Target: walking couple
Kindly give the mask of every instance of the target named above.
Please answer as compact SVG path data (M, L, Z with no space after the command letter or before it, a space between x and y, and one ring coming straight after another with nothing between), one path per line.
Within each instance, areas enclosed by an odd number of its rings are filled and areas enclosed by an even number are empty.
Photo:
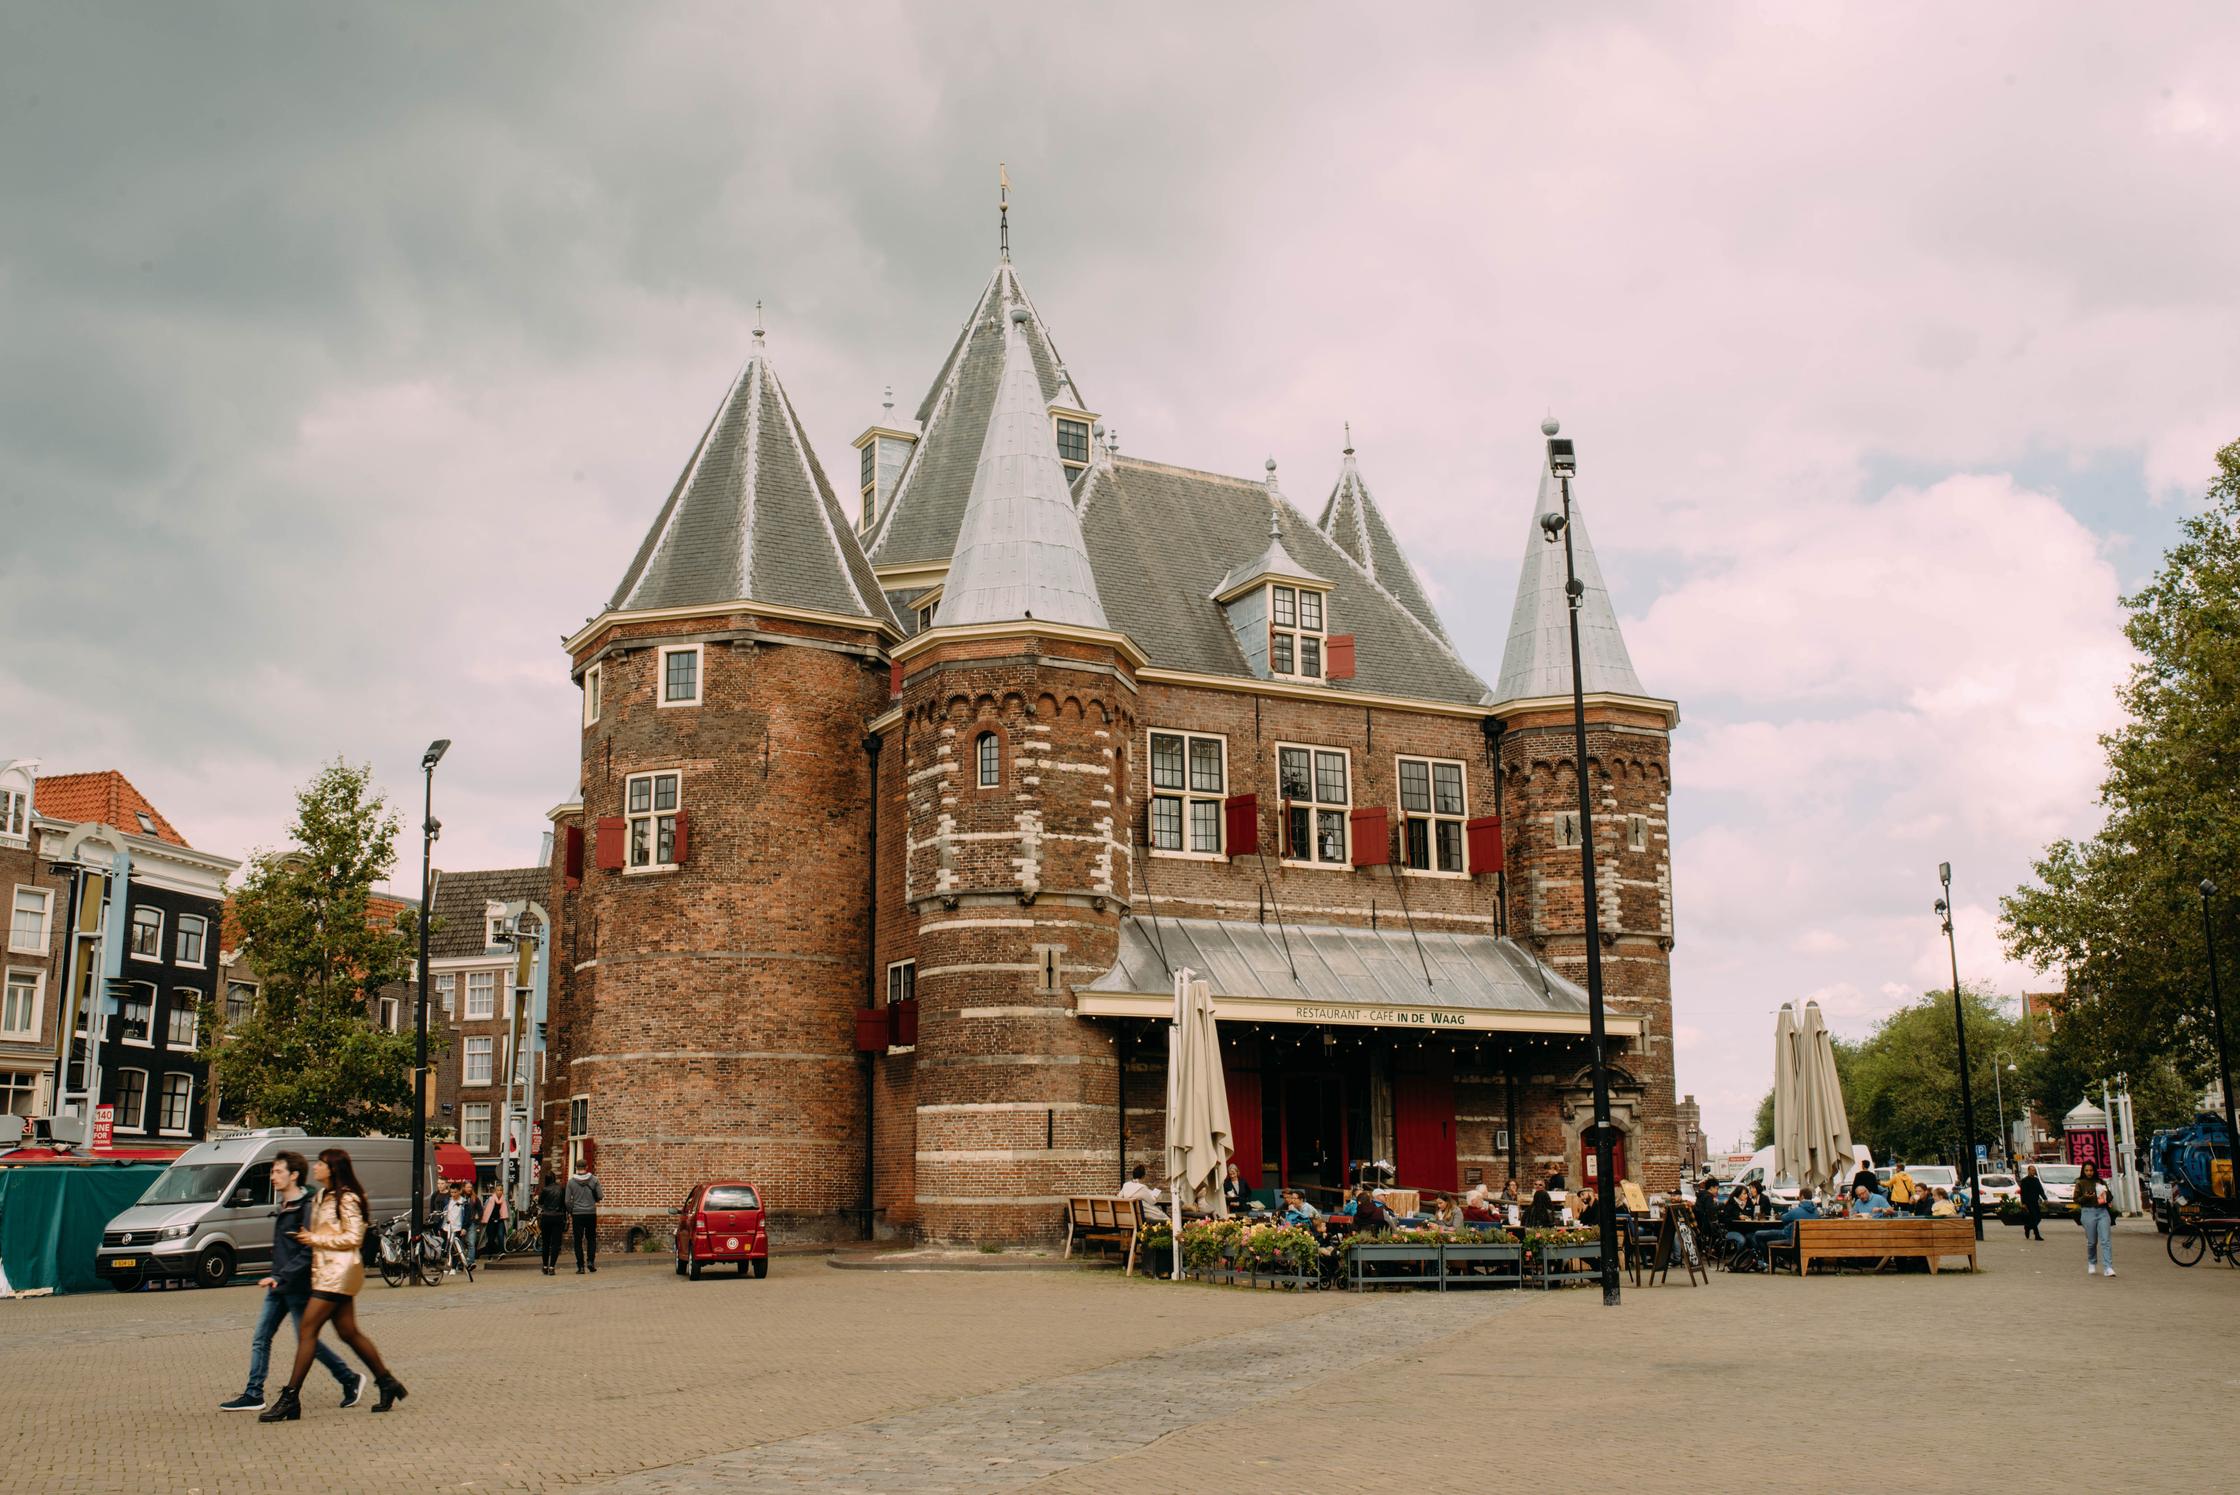
M355 1406L361 1398L364 1380L319 1339L328 1320L373 1373L380 1395L372 1411L385 1412L406 1396L406 1388L390 1373L376 1346L357 1326L354 1299L364 1278L360 1249L367 1230L367 1200L347 1152L328 1148L309 1164L298 1152L282 1151L270 1166L276 1210L272 1273L259 1282L267 1293L253 1342L247 1389L221 1406L225 1410L261 1410L259 1421L295 1420L300 1417L300 1391L315 1358L335 1377L343 1392L342 1407ZM272 1340L284 1317L297 1325L297 1339L290 1378L270 1407L263 1401ZM304 1188L307 1174L322 1189L315 1199Z

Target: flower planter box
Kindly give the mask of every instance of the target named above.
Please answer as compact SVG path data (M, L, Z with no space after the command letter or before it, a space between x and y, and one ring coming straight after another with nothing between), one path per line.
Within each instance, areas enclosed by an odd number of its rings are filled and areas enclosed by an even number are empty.
M1441 1260L1446 1286L1517 1286L1522 1280L1525 1249L1521 1244L1477 1243L1447 1243L1441 1249Z
M1189 1274L1199 1280L1224 1285L1296 1290L1314 1290L1322 1286L1319 1277L1272 1270L1254 1271L1225 1264L1221 1266Z
M1581 1285L1599 1280L1595 1272L1576 1269L1572 1264L1583 1263L1599 1264L1601 1253L1600 1242L1574 1244L1542 1245L1536 1254L1539 1284L1543 1289L1560 1285Z
M1442 1262L1443 1246L1434 1242L1418 1243L1375 1243L1348 1247L1347 1253L1347 1273L1350 1287L1358 1290L1370 1287L1432 1285L1445 1289L1445 1277Z

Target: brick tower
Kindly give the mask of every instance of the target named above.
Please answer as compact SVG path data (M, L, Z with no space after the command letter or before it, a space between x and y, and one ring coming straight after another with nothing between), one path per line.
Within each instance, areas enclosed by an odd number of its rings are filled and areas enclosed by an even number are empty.
M907 839L903 897L915 934L919 1026L915 1067L915 1201L918 1231L931 1240L1038 1240L1056 1233L1067 1193L1110 1192L1119 1070L1114 1036L1074 1017L1070 987L1112 966L1128 879L1126 750L1135 728L1137 648L1107 625L1029 346L1029 307L1009 310L1000 382L933 625L899 647Z
M871 792L863 722L887 703L885 648L900 633L755 331L754 352L715 414L607 608L567 644L584 692L580 802L556 812L557 987L553 1001L548 1163L563 1165L590 1149L605 1183L604 1233L660 1235L691 1181L739 1176L762 1184L774 1219L791 1239L850 1234L866 1188L866 1145L854 1017L863 987L871 846L862 808Z
M1669 962L1674 932L1668 818L1670 734L1678 719L1675 703L1647 695L1634 671L1583 518L1574 479L1571 532L1575 568L1583 587L1579 615L1602 966L1607 1007L1642 1017L1645 1033L1631 1048L1612 1040L1609 1056L1613 1121L1624 1134L1623 1172L1650 1190L1675 1188L1683 1159L1675 1111ZM1527 536L1517 598L1495 694L1508 861L1505 888L1508 932L1582 986L1587 975L1564 549L1546 539L1538 517L1563 505L1545 458ZM1548 1076L1565 1172L1575 1180L1587 1176L1579 1132L1592 1122L1589 1075L1582 1067Z

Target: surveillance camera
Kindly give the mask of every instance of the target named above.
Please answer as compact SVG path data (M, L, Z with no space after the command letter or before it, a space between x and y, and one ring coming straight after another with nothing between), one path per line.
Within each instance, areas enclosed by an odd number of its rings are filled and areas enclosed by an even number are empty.
M1550 544L1559 539L1568 521L1561 512L1551 511L1540 516L1539 523L1544 533L1544 537Z
M1934 906L1934 912L1941 917L1948 913L1948 906L1947 901L1943 899L1938 899Z

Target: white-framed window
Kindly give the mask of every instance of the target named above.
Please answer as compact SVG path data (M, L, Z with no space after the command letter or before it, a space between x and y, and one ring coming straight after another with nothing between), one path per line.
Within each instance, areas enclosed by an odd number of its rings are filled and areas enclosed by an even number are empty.
M152 1027L156 988L152 985L134 983L120 1002L121 1028L121 1042L139 1047L154 1047Z
M1581 841L1579 813L1573 811L1559 811L1553 815L1554 844L1559 849L1577 849Z
M1343 867L1349 865L1350 755L1348 751L1278 743L1277 750L1280 795L1284 803L1284 861L1299 865Z
M13 895L8 947L14 953L47 954L50 940L53 894L51 890L16 884Z
M138 906L131 911L129 931L129 953L136 959L158 961L162 960L163 916L161 910L146 906Z
M0 835L12 838L27 838L32 796L28 792L14 789L0 789Z
M166 1038L167 1046L175 1050L192 1051L199 1043L199 992L191 988L176 988L168 1011Z
M1326 649L1326 594L1315 589L1277 583L1270 586L1270 637L1269 666L1270 674L1317 680L1324 678Z
M635 774L626 778L625 809L628 826L627 863L631 870L669 869L675 866L674 851L675 818L680 807L681 775L676 771Z
M886 1001L889 1006L915 999L915 960L889 963L886 974Z
M199 969L204 967L208 925L207 919L200 915L182 914L178 917L176 935L175 964Z
M584 1142L589 1136L588 1111L588 1095L578 1094L571 1097L568 1104L568 1164L571 1172L581 1159Z
M467 988L464 1018L469 1021L493 1019L495 1015L496 972L491 971L472 971L467 974Z
M1640 852L1649 850L1649 820L1646 815L1634 814L1627 817L1627 842L1629 850Z
M145 1130L145 1110L148 1076L146 1069L120 1068L115 1072L114 1129L138 1132Z
M398 997L385 995L377 999L377 1023L384 1031L393 1032L400 1031L402 1015L402 1003Z
M242 981L229 981L226 988L224 1012L224 1021L229 1028L237 1023L247 1021L253 1014L258 988L256 984Z
M41 1092L39 1071L33 1070L0 1070L0 1116L24 1117L39 1114L38 1104Z
M1224 850L1224 802L1226 795L1226 739L1218 735L1169 732L1152 729L1147 735L1150 794L1149 838L1151 850L1156 854L1219 857Z
M921 605L916 610L916 631L921 632L931 628L938 609L938 602Z
M164 1075L160 1095L159 1127L163 1132L176 1135L187 1135L191 1129L193 1077L185 1073L172 1073Z
M462 1145L474 1152L487 1151L491 1145L492 1123L492 1105L486 1102L470 1102L462 1104L460 1135Z
M455 1016L456 1007L456 973L438 973L433 978L434 993L439 1003L442 1013L447 1017Z
M601 711L602 665L595 664L588 667L583 673L583 726L587 728L599 721Z
M702 649L700 645L663 646L659 651L658 706L665 707L696 705L702 701Z
M1060 459L1067 472L1069 480L1087 466L1090 460L1091 424L1088 420L1072 415L1056 415L1054 419L1054 435Z
M1001 741L996 733L990 731L979 734L975 741L976 781L979 788L997 787L1001 780Z
M1465 838L1466 794L1465 766L1460 761L1401 757L1396 761L1402 828L1402 864L1407 870L1435 875L1466 876Z
M494 1064L494 1038L489 1036L469 1036L463 1042L462 1085L486 1086L492 1083Z
M36 970L7 969L4 986L0 986L0 1038L29 1040L38 1038L42 1018L44 973Z

